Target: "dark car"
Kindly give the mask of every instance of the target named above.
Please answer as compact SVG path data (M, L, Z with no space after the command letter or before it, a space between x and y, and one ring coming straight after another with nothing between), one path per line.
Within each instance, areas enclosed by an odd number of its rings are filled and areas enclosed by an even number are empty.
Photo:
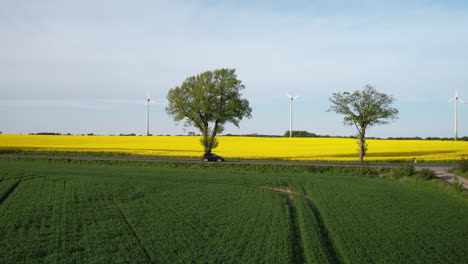
M223 162L225 161L223 157L215 154L213 153L206 153L202 156L202 160L206 162L211 161Z

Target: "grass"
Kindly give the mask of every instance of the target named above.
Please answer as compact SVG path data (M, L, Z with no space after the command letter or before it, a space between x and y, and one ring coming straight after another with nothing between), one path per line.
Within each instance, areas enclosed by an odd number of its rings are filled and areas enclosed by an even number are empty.
M330 167L322 171L305 166L284 165L268 169L264 166L234 166L222 170L220 166L233 164L192 164L177 168L175 163L123 163L92 161L51 161L0 159L0 263L258 263L463 263L468 257L466 249L468 200L433 186L437 181L418 182L364 177L349 177L351 173ZM314 203L309 203L299 195L293 195L294 200L289 203L284 194L256 186L288 187L299 193L312 197Z
M463 172L458 169L454 168L456 169L452 169L449 171L461 177L468 178L468 172Z
M125 160L113 160L58 158L49 158L45 157L32 159L26 156L8 157L0 157L0 160L16 160L31 161L35 160L40 161L46 161L50 163L56 163L60 164L64 163L90 165L111 165L120 166L143 167L168 168L190 169L219 170L237 172L245 172L264 173L268 172L291 173L339 173L353 175L360 175L372 177L378 177L385 173L389 172L389 169L380 167L362 166L322 166L302 164L273 164L251 163L242 163L190 162L165 161Z

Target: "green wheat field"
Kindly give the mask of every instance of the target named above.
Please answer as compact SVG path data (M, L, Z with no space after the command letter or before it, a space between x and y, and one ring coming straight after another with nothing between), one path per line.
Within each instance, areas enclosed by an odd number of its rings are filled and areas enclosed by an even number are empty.
M344 175L336 172L253 172L216 169L162 168L97 164L72 164L42 161L0 160L0 263L414 263L468 263L468 200L434 188L430 185L386 179ZM296 193L290 195L264 187L288 188Z

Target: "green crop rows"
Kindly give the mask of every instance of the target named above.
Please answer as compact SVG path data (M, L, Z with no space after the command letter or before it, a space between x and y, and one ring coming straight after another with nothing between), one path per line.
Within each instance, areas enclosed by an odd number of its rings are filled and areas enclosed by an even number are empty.
M428 186L389 180L328 174L299 173L258 173L215 170L158 168L50 163L46 161L25 161L1 160L0 168L0 263L466 263L468 259L468 202ZM258 186L283 188L288 187L299 194L291 194L292 201L287 199L287 194ZM314 201L304 199L303 195L308 195Z

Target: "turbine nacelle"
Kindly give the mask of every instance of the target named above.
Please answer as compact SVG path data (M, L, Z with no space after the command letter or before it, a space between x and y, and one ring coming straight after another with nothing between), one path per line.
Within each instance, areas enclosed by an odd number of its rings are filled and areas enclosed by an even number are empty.
M298 95L294 96L293 96L288 93L288 94L285 95L291 100L291 101L297 98L299 98L299 96Z
M462 102L466 104L466 102L465 102L461 99L458 97L458 92L456 88L455 93L455 97L451 99L448 101L447 102L447 103L453 101L458 101Z
M150 100L151 102L149 92L147 92L147 99L146 100L149 105Z

